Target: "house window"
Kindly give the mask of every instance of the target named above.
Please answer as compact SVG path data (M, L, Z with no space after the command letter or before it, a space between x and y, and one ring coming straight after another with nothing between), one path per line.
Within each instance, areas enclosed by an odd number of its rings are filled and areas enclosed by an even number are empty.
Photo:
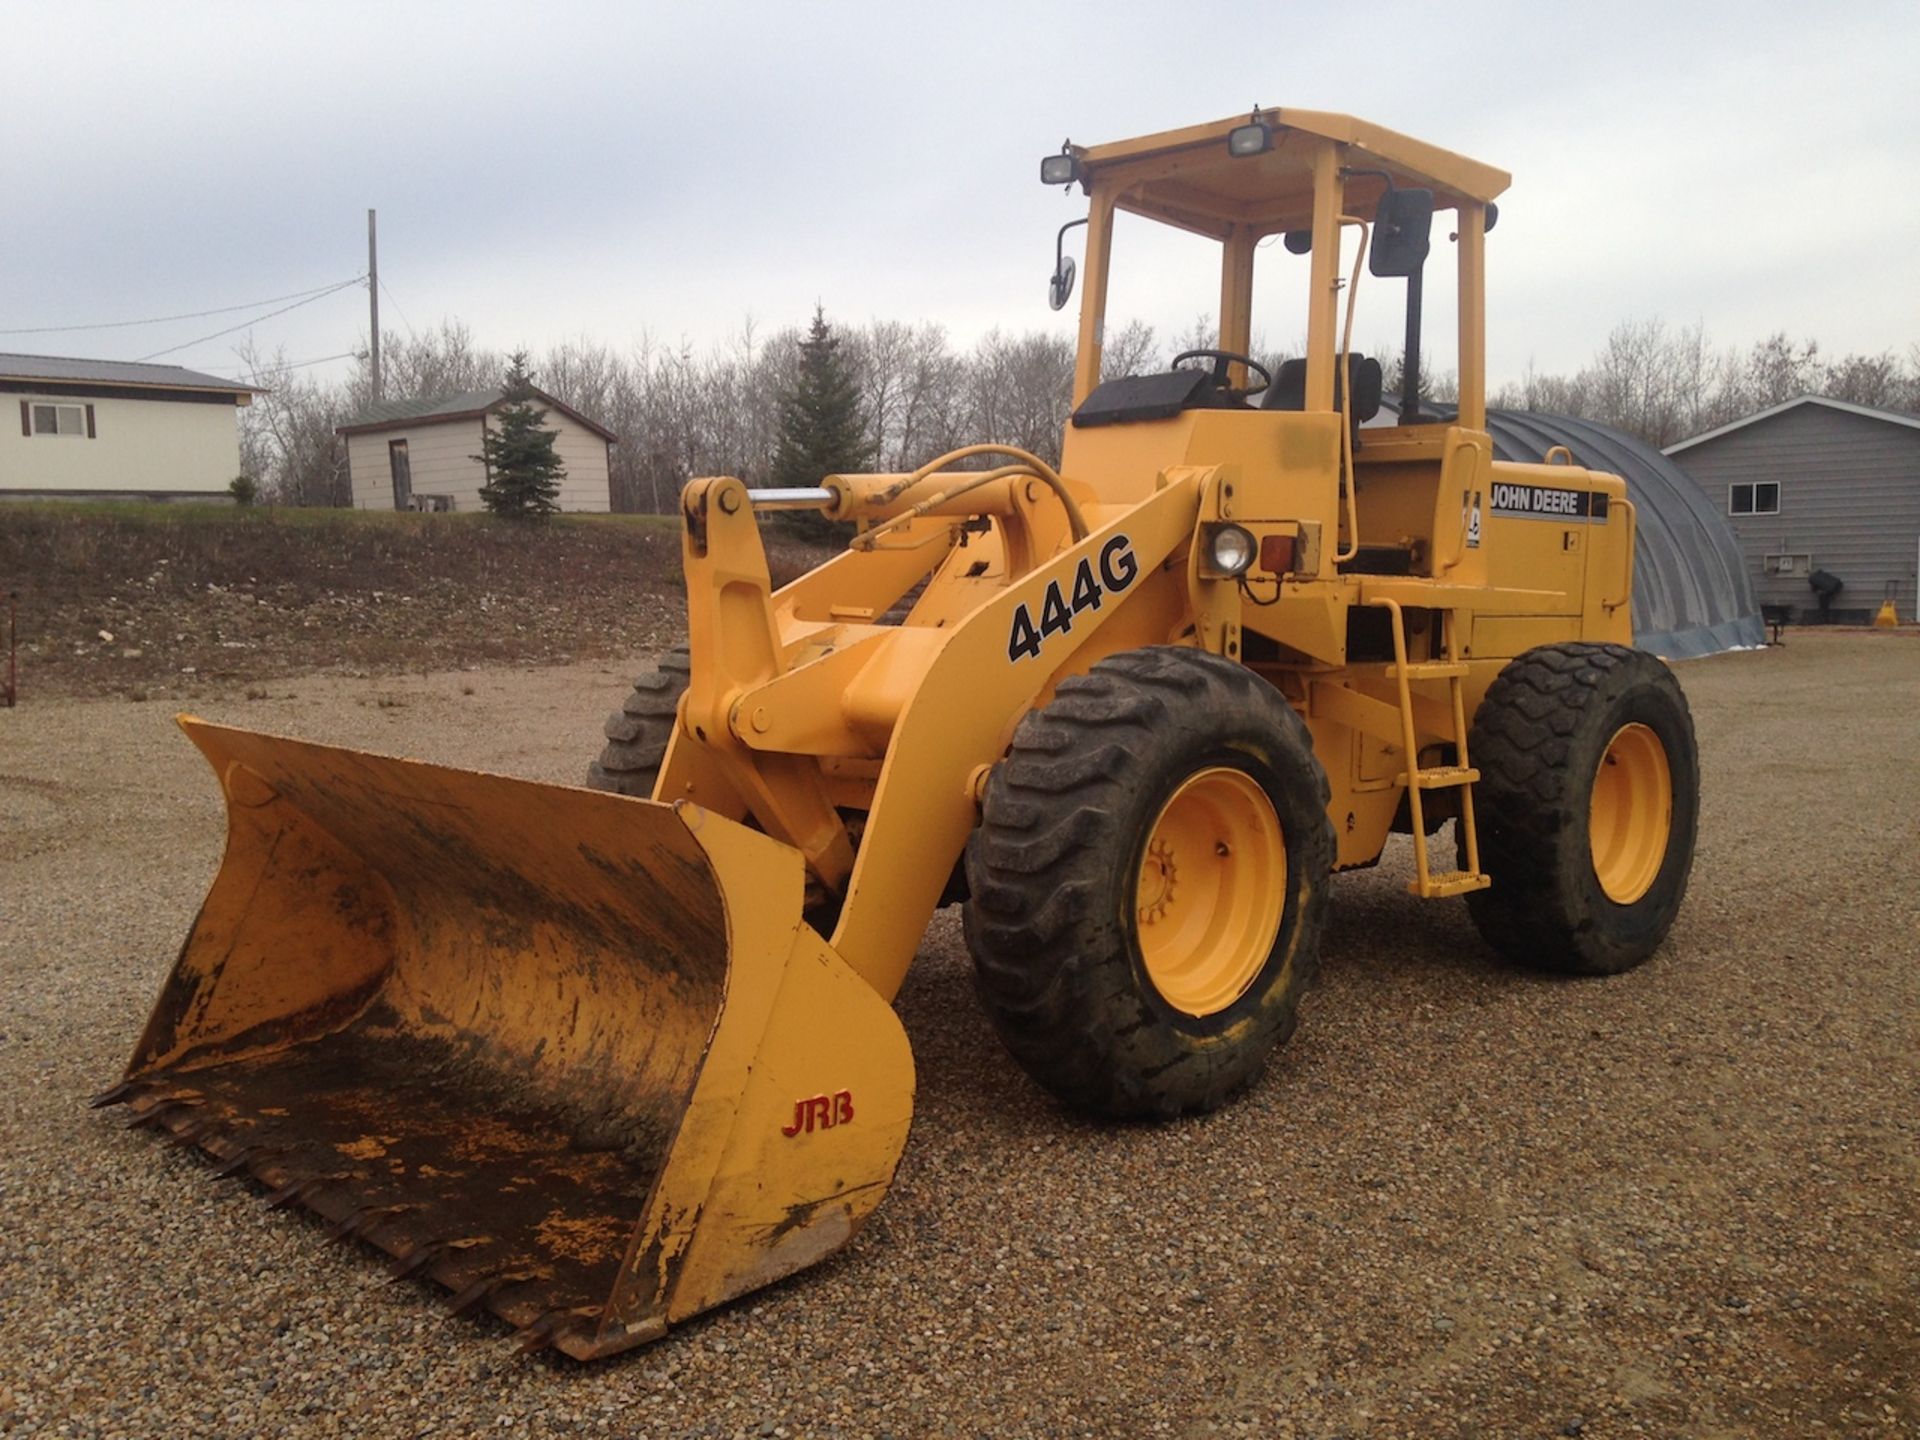
M1729 513L1733 515L1770 515L1779 514L1780 487L1778 482L1733 483L1729 488Z
M83 437L87 434L86 407L79 405L36 403L31 405L31 428L34 435L53 435Z

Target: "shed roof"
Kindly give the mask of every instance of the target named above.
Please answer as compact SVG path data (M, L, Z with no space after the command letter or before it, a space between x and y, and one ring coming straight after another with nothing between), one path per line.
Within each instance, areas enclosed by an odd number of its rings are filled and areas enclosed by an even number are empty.
M1842 412L1920 430L1920 416L1885 410L1808 394L1795 398L1666 447L1664 454L1671 455L1806 405L1816 405Z
M238 394L265 393L261 387L233 381L173 365L54 356L0 353L0 381L49 381L178 390L220 391Z
M349 435L480 418L505 402L504 390L497 387L489 390L469 391L436 397L383 401L370 406L350 422L338 427L337 434ZM545 407L556 410L611 443L619 438L614 432L548 393L535 388L532 395Z

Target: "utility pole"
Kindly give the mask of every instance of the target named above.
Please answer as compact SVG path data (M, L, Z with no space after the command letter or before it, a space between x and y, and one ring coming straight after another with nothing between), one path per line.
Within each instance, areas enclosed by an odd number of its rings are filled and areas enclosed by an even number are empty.
M379 285L377 255L377 212L370 208L367 213L368 221L368 277L370 308L370 352L371 398L374 403L379 403L383 395L380 344L379 299Z

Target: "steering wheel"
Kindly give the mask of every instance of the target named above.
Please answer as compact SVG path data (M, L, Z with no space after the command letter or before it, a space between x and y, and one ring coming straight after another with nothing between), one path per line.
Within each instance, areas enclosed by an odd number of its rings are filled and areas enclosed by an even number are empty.
M1262 393L1272 384L1272 373L1259 362L1248 355L1219 349L1195 349L1182 352L1174 357L1169 368L1178 368L1184 360L1199 358L1211 359L1214 363L1210 379L1214 388L1230 395L1249 397ZM1259 384L1237 389L1229 385L1229 367L1236 362L1258 374Z

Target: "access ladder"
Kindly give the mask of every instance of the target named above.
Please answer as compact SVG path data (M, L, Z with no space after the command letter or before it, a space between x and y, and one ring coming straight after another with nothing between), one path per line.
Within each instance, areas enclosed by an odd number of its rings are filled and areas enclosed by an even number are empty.
M1381 597L1370 602L1386 609L1390 614L1394 661L1385 674L1396 683L1402 747L1408 767L1397 779L1406 789L1417 874L1408 891L1423 898L1440 898L1488 888L1492 881L1480 868L1472 786L1481 776L1470 764L1462 682L1470 669L1461 654L1456 612L1446 612L1444 660L1409 661L1402 605L1397 600ZM1421 768L1412 686L1416 681L1445 681L1453 735L1441 737L1452 744L1456 764ZM1458 820L1466 868L1435 873L1431 866L1423 809L1423 793L1443 789L1458 789Z

